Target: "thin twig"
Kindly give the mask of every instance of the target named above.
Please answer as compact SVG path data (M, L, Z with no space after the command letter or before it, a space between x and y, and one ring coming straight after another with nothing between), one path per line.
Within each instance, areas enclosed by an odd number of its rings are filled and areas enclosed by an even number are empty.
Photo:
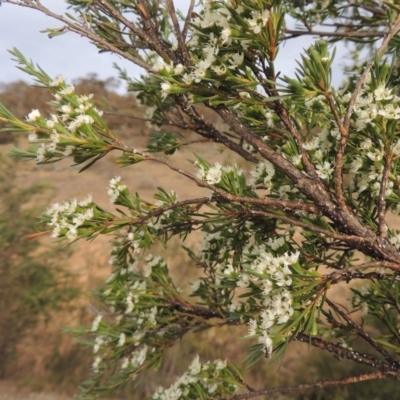
M366 332L363 329L360 325L355 323L343 310L327 298L325 298L326 303L333 309L334 309L337 314L339 314L342 319L346 321L348 327L344 326L344 327L355 333L362 338L369 344L378 352L393 366L397 368L399 367L399 361L397 360L390 354L380 345Z
M345 209L345 201L343 193L343 172L344 152L348 141L351 118L356 100L375 61L383 55L390 41L400 29L400 14L399 14L393 27L384 39L382 44L374 56L367 65L363 73L357 81L356 85L351 97L342 123L337 124L341 135L335 161L335 184L336 194L340 208Z
M363 244L364 240L366 241L369 239L365 239L359 236L349 235L345 235L324 229L318 226L308 224L287 216L265 211L257 210L249 210L249 215L256 216L254 215L259 215L271 218L279 219L294 226L302 227L303 228L312 231L320 233L336 240L344 241L344 242L353 244L357 249Z
M3 0L4 3L8 3L23 7L34 9L42 12L46 15L64 23L65 27L59 29L63 29L66 31L70 31L76 33L89 39L98 44L103 48L107 49L112 52L119 55L124 58L141 67L148 71L151 71L151 66L146 63L142 60L126 52L111 44L97 35L88 27L84 24L80 25L73 23L63 16L55 13L48 9L39 2L35 2L31 1L22 3L17 0Z
M271 395L280 393L299 392L316 388L320 389L331 386L341 386L349 384L357 383L370 380L380 379L384 379L390 376L397 377L397 374L391 373L377 372L372 373L367 373L359 375L341 379L320 381L313 383L294 385L296 386L285 386L269 389L257 390L253 392L244 394L235 395L228 400L241 400L253 398L264 395Z
M384 37L388 32L376 31L356 31L352 30L346 31L318 31L310 30L312 31L304 30L299 30L285 29L282 32L285 34L289 34L293 36L289 37L285 37L284 39L288 39L300 36L306 35L310 35L324 37L331 36L329 37L356 38L364 38L378 37L376 38ZM354 26L353 29L359 28L359 26Z
M348 135L348 131L350 123L350 119L354 108L355 102L368 75L376 59L380 58L384 53L388 45L391 40L397 33L400 29L400 14L399 14L392 29L390 31L385 37L380 47L377 51L374 57L370 60L365 69L363 73L357 81L355 89L353 92L349 102L343 122L344 129L347 131L346 135ZM347 140L347 136L346 137L346 142Z
M184 64L187 65L190 63L190 58L186 44L182 33L180 29L179 23L176 12L173 0L166 0L167 8L171 18L173 27L174 33L178 42L179 48L180 51L183 58Z
M400 374L399 373L396 365L392 370L392 366L385 362L379 359L368 354L363 354L359 352L346 347L344 347L339 344L327 341L318 337L313 336L301 333L301 334L296 335L295 339L304 343L310 344L315 347L321 350L327 351L333 354L338 360L347 359L355 362L361 364L369 366L378 369L379 371L387 373L389 370L396 374Z
M383 261L375 261L373 262L356 265L338 270L329 274L325 275L323 279L324 283L334 284L343 281L347 281L355 271L361 271L367 269L387 268L393 271L400 272L400 264L391 262Z
M390 168L392 163L392 159L389 154L385 159L385 163L382 177L380 187L378 198L378 224L379 236L383 237L387 236L388 227L387 227L385 215L386 211L386 193L389 175L390 175Z
M195 0L191 0L190 3L190 4L186 18L183 30L182 31L182 35L185 41L186 39L189 28L191 19L195 4Z

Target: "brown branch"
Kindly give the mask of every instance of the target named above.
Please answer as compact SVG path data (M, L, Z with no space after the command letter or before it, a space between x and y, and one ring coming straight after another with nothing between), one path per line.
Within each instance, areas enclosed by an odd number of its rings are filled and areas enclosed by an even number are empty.
M392 270L398 272L400 271L400 264L391 262L383 261L377 261L373 262L363 264L356 265L342 269L338 271L333 272L324 276L323 280L324 284L334 284L338 283L342 281L349 281L349 280L355 272L355 271L359 271L372 268L387 268ZM361 276L357 276L357 278L361 278Z
M265 216L271 218L279 219L294 226L302 227L302 228L322 234L337 240L353 244L356 248L360 248L364 243L364 239L359 236L349 235L345 235L324 229L320 227L313 225L308 224L284 215L276 214L270 212L255 210L249 210L248 212L250 216L259 215Z
M150 66L142 60L126 52L111 44L94 33L91 30L86 24L79 25L75 23L73 23L63 16L55 13L48 9L39 2L35 2L31 1L22 3L17 0L3 0L4 3L8 3L23 7L34 9L42 12L46 15L64 23L65 25L61 30L70 31L76 33L89 39L105 48L114 53L119 55L124 58L143 68L148 71L152 70Z
M371 59L360 78L357 81L355 89L353 92L342 123L339 119L337 122L341 136L335 160L335 184L336 194L339 206L342 210L347 210L347 213L351 213L347 209L343 193L343 166L344 152L347 145L349 134L349 130L352 112L353 112L356 100L367 77L367 75L370 71L376 59L382 56L386 49L390 41L400 29L400 15L399 15L394 26L384 39L382 44L378 50L375 56Z
M339 323L342 328L346 328L355 333L362 338L384 357L388 363L390 363L392 367L399 368L400 364L398 360L396 359L389 353L380 345L366 332L364 330L361 325L357 324L339 307L331 301L326 297L325 300L328 305L347 323L347 326ZM333 321L334 327L339 321Z
M289 34L293 36L289 37L285 37L283 40L305 35L310 35L323 37L332 36L330 37L353 38L369 38L374 37L378 38L383 37L387 34L387 32L377 31L358 31L352 30L339 32L337 31L332 32L318 31L310 30L312 31L304 30L300 30L284 29L281 31L285 34ZM354 29L358 27L354 26Z
M296 143L298 150L302 157L302 161L306 171L309 175L316 179L319 179L316 173L315 166L312 162L308 152L303 147L304 143L303 139L300 133L295 126L290 118L289 113L287 109L284 105L282 101L276 101L276 111L281 120L292 136Z
M358 352L335 343L329 342L318 337L311 336L306 334L298 334L294 339L311 345L322 350L327 351L333 354L338 360L345 359L351 360L357 363L369 366L379 370L379 371L387 373L390 371L395 374L399 374L396 366L393 367L387 363L372 356L367 354L362 354Z
M149 48L156 51L159 55L166 54L170 59L174 60L174 55L172 51L159 40L157 32L155 32L153 28L149 33L141 29L126 18L113 7L105 0L94 0L98 3L105 9L106 9L111 16L123 24L133 32L137 36L143 41L147 43ZM142 14L142 21L145 23L147 19Z
M378 198L378 224L379 236L386 237L388 228L386 222L385 214L386 212L386 200L385 202L387 185L390 172L391 162L392 164L392 159L390 156L386 156L385 163L381 183Z
M212 139L216 143L220 143L224 145L228 148L236 153L251 163L257 164L261 161L257 157L247 151L239 144L231 140L226 136L224 135L216 128L212 124L205 122L203 117L199 113L193 105L189 105L188 100L185 96L177 96L177 101L183 112L191 118L197 126L193 130L200 135L206 138Z
M178 41L179 49L183 58L184 65L185 63L187 66L190 62L190 56L182 33L180 29L179 23L176 12L173 0L166 0L166 2L167 8L171 18L173 26L173 30L177 40Z
M182 35L184 39L185 41L186 39L189 28L192 15L195 5L195 0L191 0L190 3L190 4L186 18L183 30L182 31Z
M361 222L349 211L347 207L338 207L332 200L330 194L325 186L320 180L315 178L300 170L281 155L271 148L259 137L252 132L228 109L223 104L213 108L230 127L236 133L255 148L263 157L269 161L286 176L293 181L295 187L315 203L320 208L323 215L329 218L346 234L357 235L357 240L353 243L358 243L357 248L363 252L375 258L398 262L400 259L400 255L397 249L385 238L377 237L375 232Z
M269 395L294 392L303 392L303 391L317 388L320 389L331 386L339 386L356 383L362 382L370 380L380 379L384 379L390 377L394 377L398 378L398 374L387 372L389 373L379 372L375 372L371 373L367 373L355 376L353 376L341 379L320 381L313 383L309 383L301 384L293 386L285 386L268 389L258 390L248 393L235 395L228 400L241 400L253 398L264 395Z
M299 152L302 157L302 161L304 166L307 173L317 179L317 176L314 165L312 162L308 152L303 147L304 142L302 137L300 133L292 121L289 114L288 110L282 101L278 100L274 102L276 112L287 129L295 141ZM255 65L253 65L252 69L260 84L264 89L268 95L273 96L278 96L280 95L277 89L273 85L265 84L261 75L257 69ZM260 59L260 63L262 64L265 76L273 81L277 80L275 76L268 76L268 70L263 59Z
M338 203L341 208L346 208L347 206L344 195L343 190L343 182L342 169L335 168L334 180L335 194L336 199ZM324 95L327 99L330 108L335 120L337 127L338 125L339 132L345 132L342 121L339 115L334 102L333 97L331 92L328 92Z
M160 32L158 32L152 23L148 14L148 6L149 4L147 0L137 0L138 7L137 7L140 13L141 20L143 24L143 30L146 31L147 35L151 38L149 44L152 44L149 47L156 51L164 60L176 62L176 57L172 50L163 43L160 39ZM101 0L99 1L105 1Z
M381 46L380 46L375 55L369 62L366 67L363 73L357 81L355 89L350 99L343 122L343 125L346 132L343 139L344 143L341 143L341 147L346 145L351 115L353 111L356 100L365 82L366 78L372 67L376 59L380 58L384 53L388 45L391 40L397 33L400 29L400 16L399 14L392 29L386 34Z

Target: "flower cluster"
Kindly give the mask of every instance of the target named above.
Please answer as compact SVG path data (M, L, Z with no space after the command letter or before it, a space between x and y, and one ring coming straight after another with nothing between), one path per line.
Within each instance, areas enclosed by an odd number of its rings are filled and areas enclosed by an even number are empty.
M224 398L228 395L232 395L240 385L237 378L231 369L227 366L226 361L219 360L202 364L199 359L199 356L196 356L185 374L180 377L170 388L166 389L159 387L152 397L153 400L175 400L193 398L209 399Z
M270 252L266 250L264 245L260 246L252 246L250 242L247 247L247 261L249 265L245 268L243 273L238 274L236 269L229 263L222 273L223 278L236 279L236 287L246 288L250 288L256 285L260 288L261 295L260 300L260 311L257 316L249 320L249 337L258 337L259 342L263 347L263 351L268 354L271 354L273 346L273 340L270 333L272 327L286 323L293 314L293 300L290 288L292 285L292 271L290 267L298 262L299 256L299 252L275 256ZM276 250L284 245L284 241L276 239L269 241L269 247ZM236 311L239 306L234 306Z
M330 176L332 171L330 168L331 165L330 160L330 152L335 146L340 137L337 133L335 127L330 131L329 126L325 126L319 133L313 136L310 140L303 144L303 148L309 151L312 158L316 163L319 168L317 166L317 171L327 170L331 172L323 174L328 176ZM329 166L324 163L329 163ZM326 177L321 179L327 179Z
M162 353L156 351L155 346L169 347L171 335L176 330L176 326L173 322L173 311L168 300L167 292L171 292L171 297L175 296L179 290L171 285L166 263L161 257L146 255L144 269L140 268L138 261L129 245L130 233L126 238L116 241L112 252L113 256L111 262L116 268L107 281L106 289L102 292L102 300L109 310L107 314L112 317L95 316L90 332L94 335L93 342L94 363L92 368L96 372L101 372L113 364L112 348L117 350L121 356L120 371L134 377L139 370L146 367L146 362L157 360L162 357Z
M122 192L126 191L127 189L126 185L121 184L121 178L120 176L116 176L110 180L109 185L107 192L110 198L110 202L112 203L116 203Z
M21 131L28 132L28 138L29 142L38 146L31 151L15 153L16 158L31 159L36 158L37 163L44 163L63 158L73 155L75 163L80 164L92 158L106 153L109 149L110 140L116 139L110 132L102 118L102 112L95 107L92 100L93 95L78 96L73 85L67 85L63 76L52 80L40 69L34 69L33 65L29 64L27 66L43 85L52 91L55 99L50 104L57 110L47 118L41 115L40 111L36 109L27 114L26 121L13 120L13 127ZM26 60L21 58L21 63L26 64ZM16 57L22 57L18 53Z
M229 173L234 172L239 175L243 175L243 171L235 165L231 166L223 166L217 162L212 166L203 164L205 163L196 162L195 165L198 169L196 176L198 179L205 180L208 184L214 185L220 183L224 175Z
M78 230L92 220L95 213L95 209L92 200L92 196L88 195L86 198L79 202L75 199L70 200L63 203L56 203L50 206L45 212L43 216L44 219L53 229L51 236L56 238L59 237L65 237L71 240L78 238Z
M271 183L272 178L273 178L275 173L275 169L273 165L269 161L265 161L258 164L257 165L256 169L250 172L251 177L252 177L250 181L250 185L254 187L259 184L266 185L268 188Z
M377 116L381 116L386 119L391 120L396 120L400 119L400 108L398 105L399 97L393 94L393 90L385 87L383 84L378 85L373 91L367 83L371 83L369 78L356 99L354 110L355 116L355 127L358 132L366 128L368 124L375 126Z

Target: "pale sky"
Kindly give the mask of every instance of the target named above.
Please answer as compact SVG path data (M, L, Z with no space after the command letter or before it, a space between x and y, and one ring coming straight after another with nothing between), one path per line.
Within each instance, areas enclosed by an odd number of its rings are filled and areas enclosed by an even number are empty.
M130 76L137 77L140 73L140 68L115 55L107 54L99 54L96 48L85 39L73 33L69 33L50 39L41 30L50 27L58 27L61 23L43 15L38 11L5 3L0 8L0 82L9 82L21 79L32 83L32 78L16 68L7 50L16 47L28 58L39 64L50 76L63 75L69 80L85 76L89 73L96 72L100 78L117 77L117 72L111 65L115 62L127 70ZM295 61L300 59L300 53L315 40L311 37L304 37L290 41L281 48L278 56L277 65L284 75L294 76L293 72L297 65ZM65 0L42 0L43 4L57 13L62 13L65 9ZM342 47L337 52L334 71L334 82L336 86L341 81L340 72L335 77L335 72L342 68L337 68L342 62L347 50ZM188 0L175 0L176 7L186 12L188 5ZM121 86L121 91L125 87Z

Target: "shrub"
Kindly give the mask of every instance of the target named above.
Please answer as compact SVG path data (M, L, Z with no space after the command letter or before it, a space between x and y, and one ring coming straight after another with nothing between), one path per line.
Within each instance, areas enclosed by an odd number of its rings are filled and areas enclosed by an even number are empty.
M159 368L168 349L189 332L220 327L247 326L250 346L245 362L249 368L262 361L273 362L281 358L294 340L365 366L369 371L347 377L276 388L258 389L251 387L236 364L220 359L203 362L196 356L186 372L168 389L158 388L152 399L238 399L387 378L399 378L398 273L400 265L400 234L393 223L393 214L400 214L400 195L398 173L400 149L396 57L400 21L399 8L387 0L381 3L344 1L305 2L254 0L202 1L197 10L192 0L186 17L176 11L172 1L117 0L109 1L68 0L77 17L52 16L62 21L64 27L47 30L52 37L70 30L90 39L101 51L112 51L146 70L138 81L122 70L118 71L142 105L148 106L144 117L154 128L147 150L125 144L109 127L89 96L79 96L63 77L52 78L28 60L15 48L12 52L20 67L52 92L54 112L49 116L34 108L23 121L2 106L0 115L12 131L29 132L32 149L12 151L13 157L43 164L69 158L85 170L112 151L120 153L117 161L122 168L149 161L160 164L160 175L168 168L186 179L186 183L206 189L203 197L179 199L174 191L159 187L152 202L142 198L117 177L111 179L108 191L111 201L117 208L107 211L89 197L52 205L41 217L52 237L68 241L91 240L102 234L114 235L111 261L115 269L98 296L101 310L90 327L82 330L94 350L93 377L82 386L84 399L114 391L152 368ZM307 33L326 37L331 41L356 41L354 74L340 90L331 86L333 56L329 42L321 39L304 51L294 77L280 76L275 64L280 46L286 39ZM193 264L204 271L186 295L172 279L167 261L149 252L157 241L166 246L173 236L185 239L196 230L204 232L204 242L194 250L187 248ZM174 164L173 153L200 140L206 150L213 141L241 163L211 163L203 152L195 153L189 167ZM362 287L353 286L350 304L334 296L336 287L358 280ZM208 107L225 123L218 126L203 117L198 105ZM367 62L361 62L358 51L383 38ZM6 1L52 14L40 2ZM295 19L303 29L290 30L285 23L286 14ZM332 30L327 33L317 29L320 24Z

